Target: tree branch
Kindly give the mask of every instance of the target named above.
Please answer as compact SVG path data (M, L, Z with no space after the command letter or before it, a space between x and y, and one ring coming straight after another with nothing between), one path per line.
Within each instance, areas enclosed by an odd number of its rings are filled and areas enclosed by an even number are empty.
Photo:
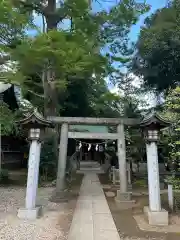
M14 6L19 7L21 6L19 6L20 4L23 9L23 11L32 12L33 10L40 14L43 14L44 12L45 7L46 9L46 5L43 5L43 3L38 2L40 3L33 1L35 2L28 2L24 0L13 0Z
M36 96L41 98L45 98L44 95L42 95L38 94L31 90L28 90L28 92L29 92Z

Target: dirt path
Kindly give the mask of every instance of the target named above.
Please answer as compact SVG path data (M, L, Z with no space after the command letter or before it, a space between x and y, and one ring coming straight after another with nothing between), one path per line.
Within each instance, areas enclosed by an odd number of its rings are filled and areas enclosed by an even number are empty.
M142 208L143 210L142 204L149 201L148 200L147 196L142 197L141 195L141 198L136 197L137 204L134 207L120 204L115 202L114 197L108 197L106 196L107 201L114 220L120 236L121 238L129 240L131 239L148 240L152 239L155 240L179 240L180 238L180 234L171 233L167 233L149 232L140 230L134 218L132 217L136 214L142 214ZM99 175L100 182L103 184L106 184L104 188L104 192L114 192L114 194L116 194L116 190L115 188L111 186L110 182L106 180L108 178L105 176Z

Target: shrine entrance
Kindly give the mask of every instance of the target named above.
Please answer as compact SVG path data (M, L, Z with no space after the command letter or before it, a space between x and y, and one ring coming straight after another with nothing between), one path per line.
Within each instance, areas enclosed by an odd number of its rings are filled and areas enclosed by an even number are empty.
M68 138L80 140L84 139L89 140L107 140L105 141L112 140L117 140L117 147L119 167L119 175L120 183L119 198L122 200L126 200L130 199L131 193L128 192L127 185L127 178L126 155L125 136L124 129L124 125L135 126L140 123L138 119L124 118L89 118L67 117L48 117L48 120L55 124L60 124L61 126L60 134L59 153L58 169L57 174L56 188L56 192L62 192L65 188L66 165L67 157L67 150ZM70 128L71 125L87 125L104 126L113 127L115 132L105 132L107 133L99 132L81 132L71 131Z
M79 161L82 162L86 162L90 161L97 162L98 160L98 155L97 157L99 149L96 148L97 144L94 144L93 140L92 142L85 139L84 141L82 140L78 141L78 145L76 145L76 151L79 152Z
M36 193L38 185L39 167L41 147L41 134L43 134L43 128L50 127L55 124L61 124L59 149L58 166L56 185L55 193L60 195L64 193L65 187L67 152L68 138L79 139L87 139L91 140L95 139L100 140L117 140L117 151L119 166L119 171L120 189L117 190L116 201L123 202L131 201L131 197L132 193L128 191L127 184L127 177L125 136L124 125L138 127L140 127L143 131L145 139L147 157L148 171L149 202L149 206L144 207L144 212L148 218L150 224L155 225L168 225L168 212L161 208L161 204L158 157L158 148L157 143L159 138L158 134L161 129L168 127L171 123L165 120L155 112L145 116L143 119L105 118L98 118L56 117L48 117L48 120L35 111L29 115L26 118L19 121L21 125L28 128L30 132L30 138L31 142L30 147L28 165L28 173L25 208L19 209L18 214L18 218L34 219L39 215L40 207L36 205ZM69 129L69 125L78 125L78 124L82 125L113 126L115 130L114 133L110 132L104 133L74 132Z
M104 161L102 160L105 148L105 146L108 140L94 139L76 139L76 138L72 141L68 141L68 144L71 142L70 152L68 147L68 154L67 154L69 157L69 153L72 154L73 154L72 149L78 153L79 161L82 162L89 162L89 161L102 163ZM85 132L90 134L91 133L108 133L108 126L92 125L69 125L69 129L68 127L69 132L79 132L83 133Z

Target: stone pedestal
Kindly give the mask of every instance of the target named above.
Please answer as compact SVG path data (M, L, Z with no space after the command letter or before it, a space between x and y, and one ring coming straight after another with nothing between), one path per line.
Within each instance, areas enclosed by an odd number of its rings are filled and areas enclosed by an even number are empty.
M173 185L172 184L168 184L168 199L169 207L172 211L174 208L174 200L173 189Z
M56 191L56 188L55 190L52 194L52 195L49 200L52 202L57 203L67 202L69 198L70 193L69 193L67 189L60 191Z
M21 207L18 211L18 215L17 215L20 219L29 220L34 220L38 218L38 217L42 215L42 207L40 206L32 209L22 208Z
M132 192L127 192L123 193L119 190L117 190L117 196L115 197L115 201L119 203L127 203L132 204L130 203L135 203L135 200L132 200Z
M40 155L41 143L37 140L39 139L32 139L31 145L30 148L28 164L28 169L27 186L26 191L25 208L23 208L19 209L18 213L18 217L21 218L30 219L34 219L38 216L40 209L40 207L37 207L36 204L36 198L38 183L39 169Z
M145 207L144 210L145 213L148 218L149 224L154 225L168 225L168 212L167 212L161 208L160 187L159 171L158 154L157 142L159 141L159 134L160 130L167 127L171 125L172 123L162 118L162 116L157 113L153 110L152 113L146 115L142 121L140 123L146 142L147 168L148 166L148 179L149 201L149 207Z
M162 209L160 210L162 211L151 211L147 205L145 208L144 206L144 213L145 215L148 219L148 221L150 225L159 226L167 226L169 222L168 216L168 212L166 210Z
M156 142L151 142L146 144L147 157L148 173L148 180L149 198L149 207L151 211L161 211L161 207L160 190L159 172L158 155L157 146Z
M154 225L168 225L168 212L162 209L161 206L160 190L159 173L158 154L156 142L148 142L146 145L147 156L148 172L148 179L149 199L149 207L145 207L144 210L145 215L148 217L149 224Z
M31 144L29 156L28 169L27 190L26 188L26 208L31 209L35 208L36 202L36 196L38 183L39 169L40 153L41 143L38 142L33 140Z
M19 209L18 214L17 214L19 218L26 219L32 219L30 220L37 218L40 213L41 206L36 206L36 197L38 184L39 172L39 165L40 159L41 145L40 140L42 139L43 135L44 134L42 134L46 127L53 127L51 122L45 119L44 118L37 110L38 109L33 109L35 110L23 119L17 122L19 124L23 127L29 130L29 138L31 142L29 153L28 165L28 169L27 186L26 191L25 208L23 208Z
M117 193L116 200L123 202L131 201L132 192L126 192L122 193L121 190L117 190Z

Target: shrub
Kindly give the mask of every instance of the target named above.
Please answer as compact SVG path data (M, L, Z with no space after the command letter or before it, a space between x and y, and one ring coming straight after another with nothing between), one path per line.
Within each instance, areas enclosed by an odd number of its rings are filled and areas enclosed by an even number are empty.
M49 137L47 138L46 138L43 145L42 146L40 161L40 177L42 181L46 181L54 179L56 176L56 171L57 161L56 152L57 150L55 146L55 141L53 137Z
M7 183L9 179L9 174L7 169L2 169L0 173L0 183Z
M138 179L140 180L136 180L134 184L135 185L139 187L145 188L146 186L147 188L147 180L143 179Z
M166 178L166 182L169 184L172 184L173 185L173 189L175 190L179 190L180 188L180 178L177 178L173 176L168 177Z

